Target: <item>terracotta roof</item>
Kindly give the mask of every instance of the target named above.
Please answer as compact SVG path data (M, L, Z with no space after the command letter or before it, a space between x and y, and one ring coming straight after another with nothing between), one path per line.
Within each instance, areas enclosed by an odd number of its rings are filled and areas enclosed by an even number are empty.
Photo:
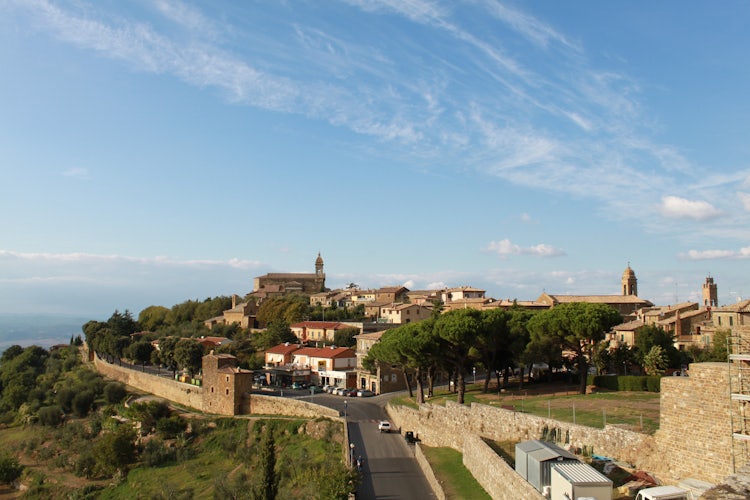
M714 311L719 312L742 312L740 313L750 312L750 300L745 300L731 305L723 306L714 309Z
M352 326L346 325L339 322L313 321L306 321L290 325L290 328L320 328L337 330L338 329L348 328Z
M325 358L329 359L338 358L353 358L357 356L352 349L344 347L328 347L320 348L306 347L294 352L294 356L306 356L318 358Z
M548 294L555 301L559 303L588 302L587 303L621 304L650 304L650 302L633 295L556 295Z
M384 331L386 330L382 331L367 333L357 335L353 336L358 339L369 340L379 340L386 331Z
M640 320L636 320L624 323L623 323L612 328L612 330L617 331L634 331L641 327L645 326L644 322Z
M299 350L302 346L301 344L295 344L283 343L285 344L280 344L272 347L266 350L265 353L276 354L288 354L295 351Z

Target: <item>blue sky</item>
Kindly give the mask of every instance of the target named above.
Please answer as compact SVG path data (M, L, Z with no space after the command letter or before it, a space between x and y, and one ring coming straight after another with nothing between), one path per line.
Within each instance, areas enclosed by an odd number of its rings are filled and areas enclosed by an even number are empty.
M138 312L145 307L252 291L252 278L269 272L311 272L318 251L323 255L329 288L355 282L366 288L402 284L412 289L474 285L496 298L534 299L542 293L618 294L621 273L630 262L639 280L639 296L659 304L698 299L705 276L714 276L722 305L749 296L748 263L750 256L750 143L748 135L750 72L750 4L743 1L583 1L549 2L388 0L200 2L0 0L0 312L64 312L106 317L116 309Z

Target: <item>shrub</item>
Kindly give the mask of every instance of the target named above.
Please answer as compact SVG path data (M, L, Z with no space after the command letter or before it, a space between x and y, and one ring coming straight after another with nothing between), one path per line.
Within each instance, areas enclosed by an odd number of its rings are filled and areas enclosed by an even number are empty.
M187 429L187 422L179 416L175 415L167 418L163 418L157 421L156 426L157 431L165 438L169 439L173 438Z
M142 453L141 457L145 465L149 467L157 467L172 462L176 460L176 450L168 448L165 446L164 442L158 439L151 439L146 444Z
M105 400L108 404L117 404L121 402L126 397L127 393L125 386L119 382L110 382L105 385L103 391L104 396Z
M88 414L92 407L95 397L95 393L91 390L85 390L75 395L72 401L72 409L76 416L80 417L84 417Z
M588 384L605 389L620 391L645 392L643 391L654 392L660 392L660 377L656 376L596 376L590 375L588 379Z
M7 484L11 484L19 478L23 472L23 467L16 458L9 456L0 457L0 482Z
M64 412L70 412L72 409L72 403L73 399L76 395L76 393L73 389L69 388L65 388L58 390L55 398L55 402L61 407Z
M39 423L45 426L54 427L59 425L62 421L63 415L62 408L56 404L51 406L46 406L39 409L38 413Z

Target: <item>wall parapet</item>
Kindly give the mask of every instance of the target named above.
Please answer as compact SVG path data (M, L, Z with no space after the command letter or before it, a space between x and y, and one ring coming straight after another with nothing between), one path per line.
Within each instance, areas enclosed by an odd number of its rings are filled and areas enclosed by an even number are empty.
M93 362L97 371L108 378L118 381L142 391L147 392L185 406L201 411L203 410L203 387L180 382L167 378L115 365L103 360L94 354Z
M337 410L308 402L289 398L282 398L274 396L251 394L249 397L251 414L266 414L292 416L310 418L325 417L339 419L340 416Z

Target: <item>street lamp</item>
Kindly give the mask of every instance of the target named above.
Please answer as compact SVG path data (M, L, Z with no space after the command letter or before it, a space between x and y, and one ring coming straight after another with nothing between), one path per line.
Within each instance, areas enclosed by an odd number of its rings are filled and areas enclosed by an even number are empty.
M352 466L354 461L354 454L355 446L353 442L350 442L349 446L350 448L350 453L349 462L350 466Z
M473 367L473 383L476 384L476 367Z
M344 414L345 420L347 417L347 401L345 398L344 403Z

